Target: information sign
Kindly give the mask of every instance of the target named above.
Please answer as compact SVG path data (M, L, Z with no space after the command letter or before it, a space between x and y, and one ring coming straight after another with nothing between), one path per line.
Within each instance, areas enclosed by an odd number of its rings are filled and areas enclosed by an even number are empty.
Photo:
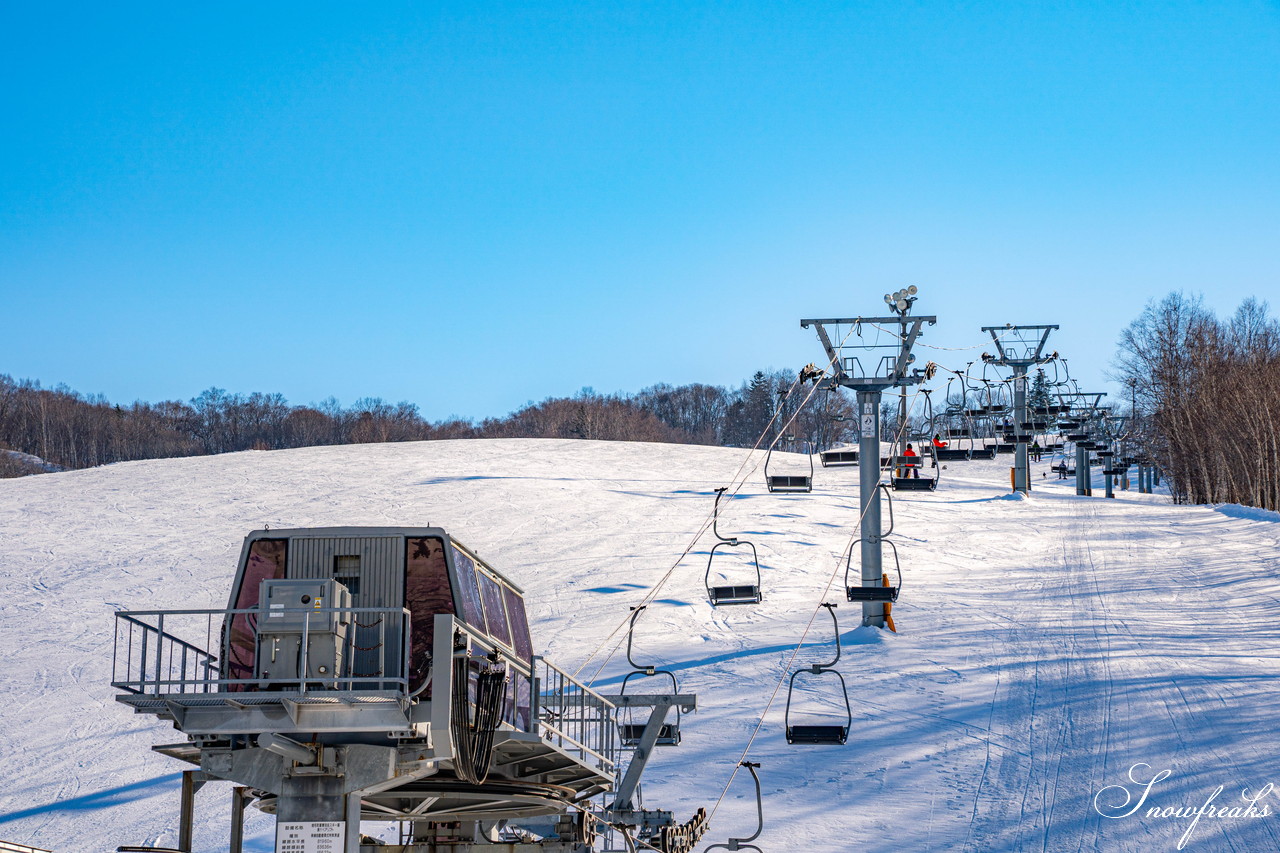
M345 821L327 821L325 822L290 822L277 824L276 841L276 853L343 853L345 846Z

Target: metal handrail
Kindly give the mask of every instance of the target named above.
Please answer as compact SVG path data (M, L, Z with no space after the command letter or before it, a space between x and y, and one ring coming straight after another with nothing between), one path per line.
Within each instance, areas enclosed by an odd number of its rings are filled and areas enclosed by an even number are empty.
M4 841L0 841L0 853L53 853L51 851L41 848Z
M134 695L149 696L196 693L218 693L229 687L269 687L275 679L209 677L215 672L222 676L220 656L165 629L165 622L185 617L206 617L206 642L212 642L214 617L221 617L224 626L236 616L259 617L263 612L259 606L251 608L117 611L113 653L113 687ZM410 630L402 630L400 674L387 674L387 623L380 618L376 624L382 624L382 638L378 645L378 672L367 675L330 675L287 679L298 689L272 692L305 693L319 684L332 691L334 684L352 690L375 685L392 685L399 692L407 692L410 655ZM358 615L401 616L406 627L411 616L409 609L390 607L328 607L324 608L289 608L284 612L304 613L303 637L311 635L310 624L311 617L331 614L348 614L359 628ZM303 642L300 671L305 674L309 642ZM349 652L364 651L355 647L355 630L348 634ZM127 637L121 674L121 633ZM133 646L137 634L138 647ZM167 691L162 688L180 688Z
M535 659L548 668L571 682L585 694L591 697L604 706L611 708L616 709L617 705L604 696L598 693L588 686L576 680L571 674L555 665L545 658L540 656L535 656Z

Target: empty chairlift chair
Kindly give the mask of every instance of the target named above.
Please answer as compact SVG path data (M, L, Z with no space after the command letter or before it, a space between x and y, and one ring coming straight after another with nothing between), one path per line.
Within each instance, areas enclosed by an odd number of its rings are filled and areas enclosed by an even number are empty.
M852 720L851 708L845 682L842 675L834 669L841 656L841 648L838 624L834 611L836 604L822 603L822 607L827 608L832 617L835 631L836 653L832 662L815 664L796 670L790 678L784 719L787 743L792 744L841 745L846 743ZM816 678L833 675L840 685L840 694L846 709L846 715L842 721L820 724L795 724L791 723L792 703L797 677L807 675Z
M677 680L672 672L657 669L651 665L639 665L632 659L632 642L636 618L648 605L641 605L632 609L628 630L627 645L627 661L634 669L624 677L619 688L619 694L625 697L628 684L633 678L664 677L670 681L672 696L679 693ZM626 707L620 715L619 730L619 739L622 746L639 746L646 728L646 722L636 722L631 716L632 709ZM681 713L680 706L675 706L676 716L674 722L663 722L659 731L655 746L679 746L681 737L680 731Z
M730 837L725 843L711 845L704 849L704 853L717 849L732 851L748 850L763 853L759 847L750 843L758 838L763 828L763 816L761 786L756 770L761 764L741 760L738 765L748 769L753 779L755 788L757 809L757 828L750 836L739 838Z
M849 602L879 602L892 603L898 600L902 582L900 563L896 546L893 542L882 538L881 543L890 547L893 555L897 580L896 585L888 585L882 574L880 585L865 585L860 577L856 585L850 582L852 555L862 540L858 539L851 545L847 557L845 577L846 597Z
M721 487L716 490L715 505L713 511L713 532L718 541L711 547L704 581L710 603L714 606L756 604L762 600L761 585L761 573L757 550L753 543L735 538L728 538L718 533L718 504L728 487ZM730 548L749 547L751 554L751 564L754 568L754 584L713 585L711 575L717 552L720 548Z
M845 447L825 450L820 453L822 467L841 467L856 466L858 462L859 450Z
M846 467L858 465L859 451L858 447L840 446L842 447L830 448L820 452L819 457L823 467ZM855 416L832 416L831 422L838 425L856 421Z
M814 471L813 454L807 453L809 471L807 475L797 474L771 474L769 469L774 446L771 445L767 452L764 467L767 486L770 492L780 492L807 493L812 491L812 482ZM793 437L788 436L787 441L793 441Z

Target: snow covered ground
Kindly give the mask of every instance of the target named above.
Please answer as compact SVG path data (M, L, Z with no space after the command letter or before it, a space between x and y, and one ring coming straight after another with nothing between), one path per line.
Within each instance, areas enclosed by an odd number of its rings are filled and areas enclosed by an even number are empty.
M858 627L858 609L844 602L838 609L845 648L839 667L847 681L854 714L847 747L788 746L783 736L784 688L770 709L749 756L763 764L766 851L1175 851L1193 817L1148 815L1148 808L1199 808L1222 785L1214 806L1242 806L1241 792L1280 782L1280 518L1239 508L1176 507L1162 496L1075 497L1073 484L1034 474L1035 491L1028 500L1008 497L1008 461L949 463L937 493L899 493L895 503L904 576L902 599L893 609L900 634ZM710 511L714 488L728 484L744 459L744 450L630 443L498 439L293 450L143 462L0 482L0 838L64 852L110 851L120 844L175 844L178 764L148 750L181 737L114 702L109 683L113 610L224 606L243 534L269 526L440 524L522 584L529 593L535 641L553 661L576 670L626 617L628 609L672 566ZM708 541L680 562L637 628L636 655L667 666L698 694L700 711L685 718L683 746L661 752L646 775L645 802L685 816L698 806L714 807L818 602L843 600L841 575L828 587L857 517L856 469L817 469L815 492L806 495L768 495L758 470L722 512L722 530L761 549L765 601L760 606L711 609L702 587ZM1204 851L1280 850L1280 795L1260 798L1269 816L1207 817L1195 824L1183 848ZM715 812L708 843L744 834L755 824L749 776L739 775ZM197 851L225 851L229 789L212 784L198 795ZM1105 786L1126 786L1132 796L1158 771L1168 770L1134 815L1106 818L1094 807ZM820 614L795 664L830 658L830 620ZM270 850L271 819L257 815L251 849ZM1101 795L1103 810L1124 815L1123 790L1112 787ZM619 654L599 674L607 686L626 671ZM810 696L804 708L835 712L838 698ZM775 455L776 474L802 458Z

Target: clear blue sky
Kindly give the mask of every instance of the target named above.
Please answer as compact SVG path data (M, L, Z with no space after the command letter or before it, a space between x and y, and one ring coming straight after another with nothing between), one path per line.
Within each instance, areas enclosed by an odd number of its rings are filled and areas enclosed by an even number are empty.
M759 366L798 367L821 353L800 317L880 313L882 293L912 283L922 288L918 311L941 317L925 341L950 347L981 343L980 325L1058 322L1056 345L1085 384L1100 385L1119 332L1148 300L1178 288L1201 292L1222 312L1250 294L1280 302L1280 5L1275 2L918 2L682 3L119 4L2 4L0 15L0 287L0 372L127 400L188 399L206 387L283 392L294 403L372 395L418 403L426 417L500 415L528 401L581 389L635 390L657 381L735 383Z

